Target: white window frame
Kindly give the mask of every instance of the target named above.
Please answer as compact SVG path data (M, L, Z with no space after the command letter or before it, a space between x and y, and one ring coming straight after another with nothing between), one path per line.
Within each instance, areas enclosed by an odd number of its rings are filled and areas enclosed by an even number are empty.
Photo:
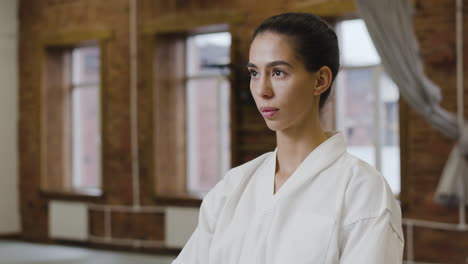
M350 70L367 69L373 69L372 78L372 90L374 97L374 102L373 107L374 111L373 132L373 145L375 149L375 166L380 172L382 169L382 126L381 119L382 115L380 107L382 103L380 92L380 82L379 84L381 74L383 74L383 69L382 65L378 64L363 66L353 66L345 65L341 67L342 71ZM345 114L344 115L343 103L345 100L345 96L340 91L340 87L344 87L342 84L343 80L337 77L337 86L336 99L337 101L335 114L336 112L336 125L339 131L344 131L345 129L344 121L343 121Z
M72 168L71 172L72 188L78 190L84 190L88 192L93 192L100 193L102 189L102 164L101 160L102 156L102 137L101 130L102 132L101 107L101 78L100 69L102 65L100 53L102 52L99 45L88 45L86 46L78 46L73 48L71 52L71 66L71 81L70 103L71 121L70 123L71 127L71 156ZM74 138L76 131L74 128L74 121L76 117L79 121L79 113L76 109L76 105L73 101L73 94L76 89L97 89L98 112L96 113L97 117L98 143L98 151L97 155L98 159L97 163L99 167L97 172L99 185L95 187L81 187L83 176L80 166L74 165L79 162L79 159L73 155L76 149L81 147L80 144L76 144ZM75 82L75 76L80 76L81 67L74 67L75 61L81 59L80 57L74 55L75 50L87 47L95 47L99 49L99 72L97 73L99 78L97 82Z
M223 105L225 96L228 98L227 107L222 107L218 108L218 131L220 136L216 139L218 150L221 155L225 154L227 155L220 158L221 161L218 167L219 180L226 173L231 166L231 151L226 152L222 150L227 147L227 148L231 149L230 142L231 134L231 130L222 125L227 122L230 123L230 102L231 100L230 87L227 89L229 94L227 95L224 93L225 89L222 89L223 82L227 83L230 86L229 74L209 74L205 73L197 74L189 74L188 70L188 66L186 66L186 77L185 81L186 97L187 106L189 97L188 92L188 83L193 80L215 80L217 83L217 89L216 89L218 101L218 107ZM187 125L186 132L187 137L186 152L187 154L186 187L189 192L196 192L205 196L208 191L193 190L193 186L196 186L198 183L194 181L194 178L190 172L196 170L195 162L192 161L190 157L192 154L189 135L191 114L188 107L186 109ZM187 42L189 37L200 35L215 33L228 33L232 36L230 31L221 31L219 32L212 32L189 35L186 40ZM186 49L186 62L188 61L188 46ZM224 142L228 142L228 146L225 146Z
M382 123L383 118L381 109L383 105L383 100L382 100L380 79L386 70L381 63L374 64L370 63L366 65L348 65L342 62L340 71L366 69L372 69L372 89L374 101L373 106L374 115L373 116L373 134L374 160L376 169L383 174L382 156L383 148L383 139L384 133ZM344 94L341 91L341 87L345 87L343 84L344 79L338 77L336 80L336 85L337 87L335 95L336 96L335 113L336 126L337 130L345 132L345 115L343 107L346 99ZM337 34L341 36L342 30L339 26L337 29ZM399 173L400 181L400 193L401 191L401 173ZM399 162L401 167L401 154Z

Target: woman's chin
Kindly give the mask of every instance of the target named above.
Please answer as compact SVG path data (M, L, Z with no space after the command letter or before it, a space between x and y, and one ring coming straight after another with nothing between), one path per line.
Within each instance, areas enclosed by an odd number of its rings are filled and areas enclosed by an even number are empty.
M275 121L265 120L266 122L267 127L271 130L276 132L277 131L282 130L283 128L280 123L276 121L275 123Z

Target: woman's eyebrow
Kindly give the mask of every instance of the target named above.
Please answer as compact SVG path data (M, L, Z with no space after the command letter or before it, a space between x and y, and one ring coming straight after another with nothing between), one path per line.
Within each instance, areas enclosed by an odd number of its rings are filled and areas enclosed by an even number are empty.
M293 66L285 61L280 60L278 61L274 61L267 64L267 67L276 67L274 66L284 65L289 67L294 68Z
M295 68L290 64L285 61L279 60L277 61L273 61L268 63L267 66L269 68L281 65L284 65L293 68ZM248 68L256 68L258 67L254 64L250 62L245 66Z
M249 68L256 68L258 67L254 64L250 62L246 64L246 67Z

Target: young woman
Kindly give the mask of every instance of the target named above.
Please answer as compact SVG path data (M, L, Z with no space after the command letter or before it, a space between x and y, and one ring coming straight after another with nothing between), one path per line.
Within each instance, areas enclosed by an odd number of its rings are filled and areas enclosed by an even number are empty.
M250 49L248 68L251 75L250 89L259 111L270 129L276 131L277 149L229 171L225 177L208 193L202 204L197 228L173 264L335 264L388 264L401 263L404 241L401 224L401 210L385 180L374 167L346 152L346 144L342 133L322 131L319 120L319 112L326 101L339 68L339 51L336 34L327 24L315 15L302 13L287 13L271 17L262 23L255 31Z

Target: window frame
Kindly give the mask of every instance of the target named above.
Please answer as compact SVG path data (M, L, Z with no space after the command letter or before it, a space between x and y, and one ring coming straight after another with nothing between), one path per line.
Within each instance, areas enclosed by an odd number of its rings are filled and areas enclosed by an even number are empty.
M162 139L158 132L158 124L169 125L159 117L162 110L158 104L160 88L158 88L155 68L159 65L156 58L158 46L172 36L179 42L185 42L187 36L199 33L229 32L232 37L230 54L231 64L235 64L236 43L234 33L237 25L245 20L245 16L235 11L224 11L217 9L193 12L184 17L170 15L161 17L144 28L143 32L145 36L146 48L146 67L145 78L148 82L148 89L152 94L152 108L151 119L154 123L151 130L152 145L154 149L150 152L152 162L149 174L152 181L151 187L155 201L159 205L199 207L203 198L203 194L191 193L187 191L186 159L187 155L185 138L186 128L186 117L179 117L179 129L184 132L183 140L178 141L175 147L179 150L172 154L179 163L172 163L179 165L177 174L170 175L161 168L162 161L158 158L165 154L164 149L158 146ZM234 146L236 128L235 123L235 96L233 89L238 78L236 71L231 70L229 76L231 97L229 114L231 122L230 132L231 158L231 164L234 164L236 150ZM184 77L180 77L180 92L178 101L186 99L185 90L186 81L185 74L185 65L178 67L183 69ZM180 50L184 50L182 57L185 61L185 44L181 44ZM176 109L186 116L186 109L184 105L184 109Z
M374 154L375 162L375 168L382 173L383 165L382 160L383 144L382 139L383 139L382 108L384 105L382 100L380 79L385 71L383 64L381 62L376 64L356 65L348 65L343 63L340 68L340 71L347 70L351 70L368 69L372 70L372 80L371 78L373 96L375 96L373 106L373 137L372 141L375 152ZM399 144L398 144L400 155L399 163L400 167L400 191L398 194L394 194L399 201L403 192L404 174L404 170L402 161L404 156L401 146L406 138L404 138L403 124L401 120L402 116L401 109L402 97L400 95L397 101L398 105ZM336 127L344 132L343 125L339 121L343 119L342 112L339 108L341 108L343 98L337 93L336 98L335 113ZM337 21L338 22L342 22L348 20L363 19L357 16L356 17L344 18ZM336 79L336 86L340 86L340 80ZM338 38L342 37L339 32L337 32Z
M221 89L222 82L226 82L229 83L229 105L231 102L232 88L232 84L229 79L230 75L230 72L226 74L220 73L200 73L190 74L186 66L185 79L185 88L187 92L190 81L205 80L215 81L217 84L217 88ZM187 44L189 38L199 35L207 34L228 32L232 40L232 36L227 26L221 25L223 26L205 27L204 30L198 30L195 32L191 32L185 36L185 44ZM191 161L190 161L189 144L187 140L186 151L187 164L186 175L187 182L186 183L187 189L193 184L192 180L189 174ZM218 177L218 181L227 171L223 171L223 165L231 166L231 150L229 147L228 164L224 164L222 158L217 171ZM216 142L219 153L223 158L223 152L221 146L222 138L217 138ZM188 194L193 193L197 196L202 196L206 195L207 191L191 192L187 190ZM218 112L217 126L220 127L221 118L220 117L220 113ZM186 108L186 122L189 121L189 112ZM188 107L188 95L185 93L185 101ZM184 60L187 62L189 54L187 52ZM218 104L220 101L220 92L217 95ZM231 138L232 131L229 129L228 137ZM189 127L186 127L186 131L189 132ZM231 52L232 46L231 44L229 52ZM228 111L231 111L230 106Z
M71 159L71 94L73 86L71 76L71 55L73 48L88 45L93 42L100 49L100 78L99 87L99 132L102 139L104 125L105 87L105 78L107 70L105 63L106 59L106 49L107 42L112 36L112 31L90 31L84 32L69 32L46 34L41 38L38 52L37 52L40 76L40 119L39 123L40 131L40 195L46 198L64 200L91 201L100 200L104 197L105 191L105 179L103 169L103 160L104 146L101 140L100 149L99 172L101 184L99 190L92 191L83 189L74 189L72 184ZM49 144L47 137L48 130L50 129L47 117L46 106L49 100L48 93L51 85L55 85L64 90L67 97L62 103L66 104L67 111L62 113L65 117L59 123L64 131L57 132L63 134L68 138L62 139L62 153L64 157L63 167L60 173L55 173L49 174L49 163L51 159L48 154ZM55 63L54 68L60 74L59 78L60 84L57 80L50 82L50 63ZM54 58L51 58L51 53L53 53Z
M323 18L332 25L340 21L351 19L356 19L360 18L357 6L356 1L352 0L342 0L323 2L316 2L305 0L292 5L292 11L313 13ZM409 189L407 188L409 180L408 167L408 152L404 146L408 146L409 138L408 113L410 112L410 108L401 95L398 101L399 132L400 160L400 195L396 197L401 202L402 211L405 212L408 203ZM413 7L417 2L417 0L411 0Z

